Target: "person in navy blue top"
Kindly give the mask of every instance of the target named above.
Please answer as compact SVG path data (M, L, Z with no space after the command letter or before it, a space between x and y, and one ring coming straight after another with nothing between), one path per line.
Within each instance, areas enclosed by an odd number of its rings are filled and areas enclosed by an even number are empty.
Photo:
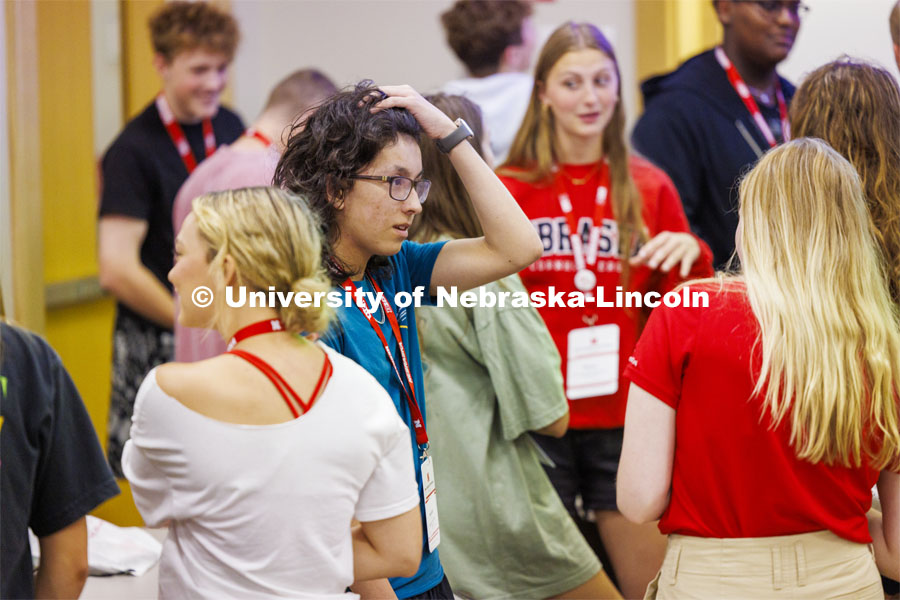
M496 175L467 141L470 131L464 121L455 123L409 86L376 86L365 82L332 97L310 116L294 127L276 171L275 183L305 197L322 222L325 240L324 259L334 285L371 293L382 291L387 303L339 308L338 319L322 340L363 366L386 388L407 425L420 489L423 524L422 562L414 577L356 582L352 589L364 598L452 598L452 590L443 572L436 544L440 539L432 513L434 488L427 451L426 405L413 303L407 307L395 300L397 292L421 292L421 303L432 303L439 287L467 290L520 271L539 257L543 248L531 224ZM418 141L421 135L432 139L447 153L471 197L485 235L480 238L429 244L407 242L409 226L422 209L430 185L423 170ZM440 486L455 485L436 474Z
M713 251L715 269L722 269L735 251L734 236L738 221L738 181L771 146L766 132L762 131L717 58L716 51L711 49L692 57L672 72L650 78L641 84L646 110L636 123L632 136L633 148L666 172L675 184L693 232L705 241ZM787 58L799 29L805 6L799 1L740 2L731 0L716 0L713 4L723 28L722 50L739 74L775 142L780 143L789 137L782 130L781 97L788 106L796 88L776 72L777 65Z

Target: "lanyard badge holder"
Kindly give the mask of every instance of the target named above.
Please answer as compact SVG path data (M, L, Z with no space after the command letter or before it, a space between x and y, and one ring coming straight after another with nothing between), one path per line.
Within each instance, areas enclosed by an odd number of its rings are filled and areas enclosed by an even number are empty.
M721 46L717 46L714 52L716 59L725 71L730 83L743 102L761 133L765 137L771 149L777 146L777 141L768 124L762 114L748 87L733 64L728 58ZM786 102L781 88L780 81L776 78L775 90L782 130L782 137L787 142L790 138L790 126Z
M418 450L423 486L423 503L425 512L429 551L433 552L440 542L440 533L437 508L436 488L432 458L428 453L429 443L423 417L416 398L414 383L396 315L380 287L373 278L367 275L367 278L375 291L380 294L382 307L398 345L403 374L398 367L384 334L364 301L356 305L374 331L382 344L386 356L398 380L409 407ZM355 295L358 288L349 277L342 286Z
M567 337L566 372L566 396L570 401L614 394L618 389L620 330L618 324L610 323L605 325L583 327L570 330ZM579 232L570 198L564 191L561 180L558 184L557 191L560 208L566 218L576 271L573 282L577 290L592 295L598 282L594 268L598 256L599 242L603 216L608 213L610 178L608 164L604 161L602 165L595 200L595 210L587 248L585 249Z
M604 160L600 173L600 178L595 197L595 209L587 249L584 248L581 237L578 231L571 201L563 189L561 177L558 182L557 193L560 208L564 215L569 229L569 237L576 269L574 284L579 291L586 293L592 293L596 290L597 280L596 274L593 268L597 259L603 215L606 213L609 185L609 167Z

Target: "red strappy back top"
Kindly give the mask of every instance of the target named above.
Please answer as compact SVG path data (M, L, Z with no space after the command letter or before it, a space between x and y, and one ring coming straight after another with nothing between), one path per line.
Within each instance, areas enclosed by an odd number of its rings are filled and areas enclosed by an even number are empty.
M296 393L277 371L261 358L255 355L239 349L232 349L227 353L235 355L249 362L267 376L281 395L294 417L298 417L309 410L330 378L333 368L326 353L324 357L324 362L319 377L308 402L304 402L302 398Z

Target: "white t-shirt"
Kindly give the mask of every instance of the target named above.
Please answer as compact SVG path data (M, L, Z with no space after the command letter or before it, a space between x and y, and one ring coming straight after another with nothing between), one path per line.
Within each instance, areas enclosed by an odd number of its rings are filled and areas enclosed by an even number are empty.
M490 144L497 165L501 164L506 157L527 110L533 86L533 78L528 73L508 72L495 74L481 78L466 78L449 82L442 88L445 93L464 96L476 103L481 108L483 121L489 132Z
M322 345L335 370L323 393L308 412L291 421L272 425L241 425L221 422L197 413L163 392L156 382L155 369L149 373L137 394L130 440L125 446L122 463L138 508L148 526L170 526L159 568L160 598L346 598L345 589L354 580L350 525L353 517L363 522L395 517L420 504L410 451L410 434L381 385L358 364Z

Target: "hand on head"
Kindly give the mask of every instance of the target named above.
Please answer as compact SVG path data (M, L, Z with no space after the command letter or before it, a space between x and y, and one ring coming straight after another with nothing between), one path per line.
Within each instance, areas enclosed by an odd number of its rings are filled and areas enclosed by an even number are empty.
M383 99L378 100L374 97L370 111L374 113L393 107L406 109L411 113L428 136L433 139L442 139L456 130L456 125L447 115L431 104L413 88L407 85L397 86L379 86L384 95Z

